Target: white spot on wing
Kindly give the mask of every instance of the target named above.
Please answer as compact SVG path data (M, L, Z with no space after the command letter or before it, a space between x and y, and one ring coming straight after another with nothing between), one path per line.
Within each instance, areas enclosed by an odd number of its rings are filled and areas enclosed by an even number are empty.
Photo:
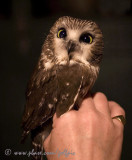
M67 97L70 95L67 93L66 96Z
M44 102L44 98L42 98L39 104L40 108L42 106Z
M62 95L62 99L65 100L67 99L67 95Z
M27 96L30 96L31 95L31 91L30 91Z
M57 98L56 97L53 99L55 103L56 101L57 103Z
M66 82L66 86L69 86L69 82Z
M74 101L72 105L70 106L68 111L70 111L74 105L78 97L82 84L83 80L83 76L82 75L82 80L78 89L76 96L74 97Z
M43 77L42 80L42 81L46 81L45 80L46 77Z
M53 104L48 104L48 106L50 109L53 108Z

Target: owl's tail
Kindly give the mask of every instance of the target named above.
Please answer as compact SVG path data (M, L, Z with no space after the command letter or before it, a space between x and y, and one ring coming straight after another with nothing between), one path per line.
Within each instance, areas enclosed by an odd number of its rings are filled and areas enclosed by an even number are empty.
M32 160L47 160L44 150L44 146L43 145L45 140L50 133L52 128L52 119L49 119L44 125L39 127L34 130L31 131L32 144L33 148L34 156L33 154Z
M43 157L45 156L43 155L44 153L43 145L39 143L35 142L37 141L32 141L33 151L34 154L32 156L32 160L45 160L43 159L47 160L45 158L47 157Z
M38 129L37 132L39 133L35 133L36 131L32 131L31 133L32 141L32 145L33 149L32 150L34 154L32 156L32 160L47 160L45 155L43 154L45 153L44 150L43 144L46 137L44 133L43 135L43 132L38 132Z

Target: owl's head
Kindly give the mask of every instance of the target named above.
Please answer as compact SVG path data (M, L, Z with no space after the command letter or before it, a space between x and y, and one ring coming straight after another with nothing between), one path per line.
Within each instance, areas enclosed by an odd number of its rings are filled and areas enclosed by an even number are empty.
M54 54L57 60L57 62L63 64L77 61L75 62L85 63L85 64L89 63L93 65L98 65L100 62L102 58L103 42L103 38L102 33L96 23L91 21L83 20L70 17L66 16L67 17L62 17L57 20L51 29L49 35L48 35L46 43L48 47L52 48Z

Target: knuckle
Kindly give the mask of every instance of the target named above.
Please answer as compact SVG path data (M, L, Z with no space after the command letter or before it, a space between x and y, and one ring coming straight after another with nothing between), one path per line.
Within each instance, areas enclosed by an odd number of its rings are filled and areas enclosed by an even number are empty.
M94 95L97 96L101 97L106 98L105 94L101 92L98 92Z
M120 109L121 114L125 116L125 111L121 106L119 107Z
M87 99L84 99L81 104L82 107L84 105L87 104Z
M98 105L102 105L107 104L108 101L106 96L102 93L101 92L97 92L93 98L96 103L98 103Z
M110 101L110 103L114 106L115 106L116 109L119 114L125 116L125 111L123 107L122 107L117 103L113 101Z

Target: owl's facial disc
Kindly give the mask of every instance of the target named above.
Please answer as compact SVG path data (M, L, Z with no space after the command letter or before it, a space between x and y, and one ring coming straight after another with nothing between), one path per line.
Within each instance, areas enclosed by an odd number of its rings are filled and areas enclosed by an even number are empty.
M93 42L93 36L89 33L85 31L85 32L81 30L74 30L69 28L61 27L57 30L56 38L58 39L56 39L58 51L61 51L61 54L58 54L60 60L60 55L63 56L63 59L67 59L68 61L72 60L76 61L80 60L81 61L82 59L86 61L88 60L89 56L90 49L91 45Z
M103 45L102 34L100 30L96 24L94 22L90 21L84 21L76 19L68 18L69 17L64 17L64 19L59 19L52 31L53 34L54 32L54 49L57 62L60 63L66 64L71 62L71 61L84 63L87 64L91 63L94 64L99 63L101 59L102 55L102 47Z

